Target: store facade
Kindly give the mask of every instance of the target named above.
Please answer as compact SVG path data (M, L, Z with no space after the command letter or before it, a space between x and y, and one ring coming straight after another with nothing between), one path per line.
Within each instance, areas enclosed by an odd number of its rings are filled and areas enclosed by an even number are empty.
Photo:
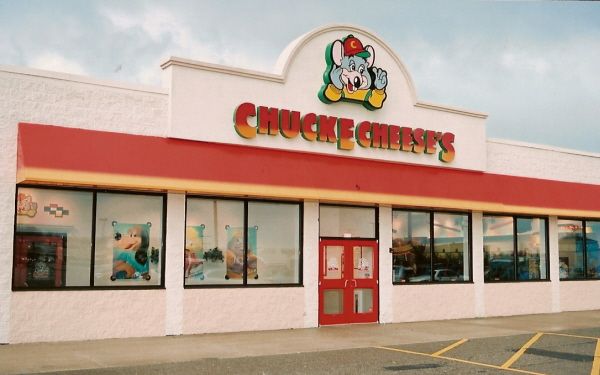
M0 299L0 342L7 343L169 335L314 327L331 324L383 323L600 309L600 223L600 155L486 138L484 114L420 102L410 76L397 55L374 33L351 26L326 26L299 37L282 53L274 75L175 58L163 63L164 88L150 88L18 68L0 68L4 118L2 193Z

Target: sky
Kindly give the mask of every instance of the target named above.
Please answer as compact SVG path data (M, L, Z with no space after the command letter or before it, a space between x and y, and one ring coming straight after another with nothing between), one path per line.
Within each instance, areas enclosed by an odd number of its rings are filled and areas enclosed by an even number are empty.
M0 0L0 64L29 67L134 83L160 86L161 65L170 55L272 73L279 55L290 42L310 30L329 24L350 24L372 31L395 51L411 75L420 101L451 106L488 114L487 137L497 138L591 152L600 154L600 2L522 1L335 1L275 1L207 1L171 0L167 1L21 0Z

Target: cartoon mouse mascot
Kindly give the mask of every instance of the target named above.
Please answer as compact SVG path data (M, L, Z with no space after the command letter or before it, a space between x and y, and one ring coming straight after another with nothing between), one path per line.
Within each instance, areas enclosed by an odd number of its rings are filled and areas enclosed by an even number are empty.
M373 66L375 55L373 47L369 45L364 46L360 40L351 34L342 40L336 40L327 47L326 54L327 69L324 74L324 84L319 93L320 100L328 104L342 100L360 102L369 110L381 109L386 98L385 89L387 85L387 71Z

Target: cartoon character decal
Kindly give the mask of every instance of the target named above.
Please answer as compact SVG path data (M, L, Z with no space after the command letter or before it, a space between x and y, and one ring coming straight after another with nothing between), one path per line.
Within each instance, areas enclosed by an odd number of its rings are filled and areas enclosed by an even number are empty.
M323 76L324 84L318 94L321 101L327 104L337 102L341 100L361 103L369 110L381 109L387 96L385 91L388 81L387 72L374 66L375 52L371 45L364 46L360 40L351 34L341 40L336 40L327 47L325 56L327 64L326 70Z
M114 221L112 224L114 229L113 258L113 268L110 278L113 282L118 279L139 279L150 280L150 276L149 241L151 223L143 224L125 224Z
M227 237L228 235L227 249L225 252L225 260L227 269L225 279L239 279L243 278L244 268L244 233L243 228L232 228L227 225ZM249 227L247 232L248 236L247 262L247 279L258 279L258 272L257 265L258 261L257 254L257 233L258 227Z
M17 197L17 215L25 215L29 217L34 217L37 212L37 203L32 201L34 200L31 195L20 193Z

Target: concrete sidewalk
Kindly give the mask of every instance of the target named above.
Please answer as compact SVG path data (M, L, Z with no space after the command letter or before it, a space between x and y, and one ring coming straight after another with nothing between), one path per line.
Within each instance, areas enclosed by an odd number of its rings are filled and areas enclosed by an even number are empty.
M168 337L117 339L53 343L17 344L0 346L0 374L40 373L45 372L146 365L193 361L205 358L234 358L344 349L431 342L461 339L516 335L541 331L549 332L553 331L600 327L600 311L584 311L522 316L389 324L382 325L378 324L324 327L307 329L196 335Z

